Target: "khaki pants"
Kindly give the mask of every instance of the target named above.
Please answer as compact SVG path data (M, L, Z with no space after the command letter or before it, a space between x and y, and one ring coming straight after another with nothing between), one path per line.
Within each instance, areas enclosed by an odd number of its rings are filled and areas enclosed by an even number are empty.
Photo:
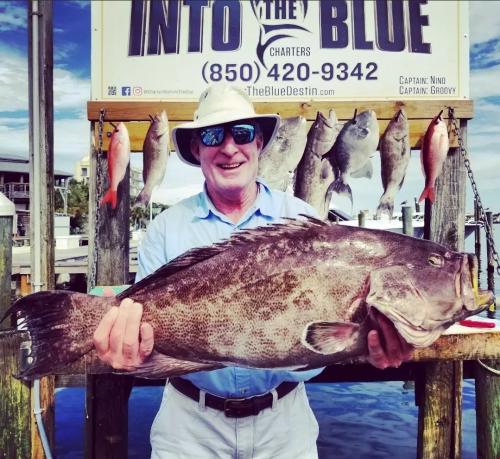
M297 388L275 403L274 407L263 410L256 416L236 419L226 417L223 412L202 405L183 395L170 385L166 386L160 409L155 418L151 431L152 459L192 459L196 458L211 459L219 458L230 459L318 459L316 441L318 434L318 424L309 405L304 384L300 383Z

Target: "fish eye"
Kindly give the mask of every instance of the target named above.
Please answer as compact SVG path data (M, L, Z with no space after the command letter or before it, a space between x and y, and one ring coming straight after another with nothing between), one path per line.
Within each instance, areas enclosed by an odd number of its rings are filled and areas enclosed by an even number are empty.
M443 265L444 261L442 256L438 254L431 254L428 258L428 263L433 266L440 267Z

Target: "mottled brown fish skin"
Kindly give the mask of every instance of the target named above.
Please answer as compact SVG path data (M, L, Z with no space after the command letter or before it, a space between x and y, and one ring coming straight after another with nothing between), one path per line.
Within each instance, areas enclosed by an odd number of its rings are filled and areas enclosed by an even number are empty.
M307 144L303 155L297 167L295 178L294 194L314 207L322 219L326 219L328 214L330 198L332 193L329 189L335 178L332 164L326 154L331 150L339 131L339 127L334 110L330 110L327 118L320 112L318 112L315 122L312 124L307 137Z
M258 368L279 368L318 367L359 355L366 355L366 334L373 325L369 313L373 307L392 321L402 337L415 346L429 345L452 323L480 310L471 279L477 272L474 256L453 252L438 244L394 233L322 223L318 220L298 221L240 232L228 241L205 248L192 250L139 282L115 298L99 298L70 292L58 293L59 297L50 299L51 292L24 297L10 310L26 320L35 348L35 364L25 374L31 376L52 371L51 367L63 367L68 361L64 346L71 347L71 359L89 352L93 331L105 310L127 296L144 305L143 320L152 324L155 334L155 351L161 356L191 362L190 368L176 364L175 374L201 369L196 364L208 366L234 365ZM52 360L44 360L45 350L53 347L57 340L57 352L51 352ZM333 335L340 329L346 338L329 340L330 328ZM324 329L327 333L325 342L317 341L316 332ZM169 363L161 373L164 377L173 374ZM35 304L37 297L49 303L51 308Z
M376 212L376 218L379 219L385 214L392 219L394 204L394 199L403 184L410 158L409 126L406 114L402 108L389 123L380 141L381 171L382 183L384 188L384 192L380 199Z

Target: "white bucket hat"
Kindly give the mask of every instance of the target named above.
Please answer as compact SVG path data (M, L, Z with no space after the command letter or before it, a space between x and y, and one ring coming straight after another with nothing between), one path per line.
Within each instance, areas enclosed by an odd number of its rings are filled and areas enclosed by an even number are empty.
M190 165L199 166L199 161L192 155L191 148L192 130L204 127L222 124L234 121L252 119L258 120L263 136L263 149L274 139L279 125L280 116L273 114L256 114L252 103L245 91L235 86L224 83L217 83L208 87L200 96L197 109L194 114L194 121L181 124L172 130L172 136L175 148L181 159Z

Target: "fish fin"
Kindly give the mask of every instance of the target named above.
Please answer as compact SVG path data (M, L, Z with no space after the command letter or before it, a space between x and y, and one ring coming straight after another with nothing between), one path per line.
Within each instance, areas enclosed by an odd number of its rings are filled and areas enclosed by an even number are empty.
M341 178L339 177L331 184L328 190L329 193L334 192L340 195L345 195L350 199L351 205L352 207L353 203L352 190L348 184L343 182Z
M380 199L379 205L378 206L376 210L375 219L378 220L384 213L390 217L392 219L394 204L394 198L389 196L385 196L385 193Z
M330 223L304 215L302 219L287 218L283 218L283 223L277 223L259 227L258 229L249 229L236 232L229 239L207 246L192 249L181 255L159 268L151 274L137 282L116 296L118 301L136 294L137 292L151 289L151 280L159 278L165 279L194 265L202 262L220 254L233 247L244 246L246 251L250 250L248 244L260 243L260 241L268 241L275 236L277 240L285 238L295 239L318 225L324 226Z
M358 337L359 325L355 323L347 322L312 322L306 326L304 335L302 340L302 344L314 352L327 355L342 352L351 346Z
M418 202L422 202L425 199L429 199L431 203L435 203L435 187L430 186L426 186L421 194Z
M151 196L150 192L145 189L147 188L143 188L137 197L135 201L135 205L142 205L147 207L150 201L151 197Z
M108 308L119 303L114 297L101 297L70 291L59 290L55 291L44 291L25 296L14 303L10 309L6 312L5 317L15 314L20 328L28 330L31 342L31 351L28 364L20 373L21 378L31 378L53 373L58 369L62 368L79 359L93 349L93 332L96 328L100 319Z
M99 205L102 205L106 203L110 203L112 208L115 209L117 204L117 190L115 190L109 189L105 194L101 200Z
M373 175L373 168L372 161L368 160L363 167L351 173L350 176L354 178L360 178L365 177L369 179L371 179Z
M223 365L217 364L196 362L178 359L168 356L157 351L153 351L149 358L139 366L133 370L121 371L113 371L116 373L129 375L147 379L164 379L170 377L178 376L197 371L208 371L216 369L223 368Z

